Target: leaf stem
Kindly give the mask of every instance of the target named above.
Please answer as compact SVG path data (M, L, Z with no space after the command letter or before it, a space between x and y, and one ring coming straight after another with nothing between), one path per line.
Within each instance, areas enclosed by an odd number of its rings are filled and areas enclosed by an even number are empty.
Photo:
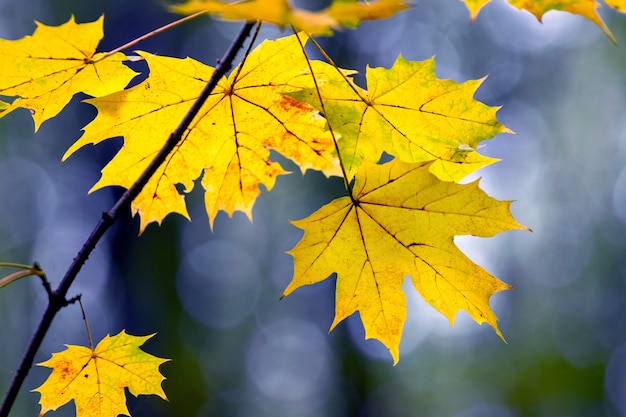
M314 45L322 55L329 63L331 65L337 70L339 74L345 81L348 85L361 100L367 103L368 99L361 94L358 89L356 89L354 85L351 81L341 70L338 66L317 41L314 37L309 34L307 34L308 37Z
M24 278L33 275L37 275L37 273L36 273L31 270L22 270L15 272L4 277L0 279L0 289L22 278Z
M155 35L165 31L182 23L186 22L195 18L199 16L208 13L205 11L200 11L172 22L152 31L141 36L115 49L105 53L91 62L93 63L101 61L118 52L128 49L149 38Z
M82 303L81 296L78 296L77 299L78 302L82 313L82 317L85 325L89 343L90 348L93 352L94 347L92 337L84 308Z
M256 24L256 28L253 34L250 42L247 48L241 61L237 67L234 76L232 77L231 90L235 84L248 57L252 49L253 45L256 40L260 30L263 21L258 21Z
M312 66L304 48L304 45L293 27L292 28L297 38L311 74L315 88L323 114L327 122L328 128L333 140L335 149L342 173L344 185L350 197L354 203L354 198L352 194L352 190L341 154L337 140L337 137L329 120L322 96ZM307 34L308 38L312 38L311 36ZM320 48L319 44L316 43L317 47ZM333 63L333 65L337 68Z
M17 263L7 262L0 262L0 267L8 267L17 268L25 270L36 270L41 271L41 269L36 264L34 265L30 265Z
M109 211L102 214L101 218L79 251L56 290L51 292L48 305L16 371L0 409L0 417L7 417L11 409L19 391L32 365L35 356L56 314L67 302L65 298L67 293L75 278L101 238L121 213L129 210L131 202L135 199L145 185L182 139L185 132L219 81L232 66L234 58L255 25L255 22L249 22L244 25L223 56L218 62L212 75L188 111L151 162L139 177L123 194Z
M34 265L30 265L8 262L0 262L0 267L5 267L18 268L21 270L10 274L0 279L0 289L20 279L30 276L38 276L42 278L45 283L45 274L36 262Z

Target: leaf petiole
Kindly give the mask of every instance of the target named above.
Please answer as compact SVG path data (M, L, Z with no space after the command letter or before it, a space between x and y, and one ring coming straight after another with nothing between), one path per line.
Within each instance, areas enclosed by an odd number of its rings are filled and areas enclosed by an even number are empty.
M9 267L22 269L0 279L0 289L18 280L32 275L42 277L46 275L44 273L36 262L34 265L28 265L16 263L8 262L0 262L0 267Z
M103 54L96 59L91 62L95 63L103 60L114 54L130 48L143 41L155 35L163 32L175 26L193 19L199 16L208 13L205 11L201 11L188 16L187 16L165 25L141 36L121 46Z
M344 185L352 201L354 202L352 188L339 147L337 140L337 135L334 130L333 127L327 117L325 116L327 121L327 126L332 137L335 149L341 170L343 178ZM300 45L300 48L306 60L314 85L321 108L323 114L327 116L327 113L319 86L312 66L305 50L304 44L298 35L293 25L292 28ZM329 58L329 63L332 65L341 73L338 67ZM322 50L320 45L316 43L317 48L326 56L328 55ZM307 35L309 39L313 39L311 35Z
M83 321L84 321L88 338L90 348L93 352L94 348L94 347L92 338L88 322L86 316L84 308L82 304L81 298L79 295L77 298L78 303L79 303L82 314Z
M347 76L343 72L330 56L327 53L317 41L314 37L307 33L308 38L328 62L331 65L336 69L338 73L344 80L357 96L359 96L362 101L367 102L368 98L363 96L359 90L355 88L353 84Z

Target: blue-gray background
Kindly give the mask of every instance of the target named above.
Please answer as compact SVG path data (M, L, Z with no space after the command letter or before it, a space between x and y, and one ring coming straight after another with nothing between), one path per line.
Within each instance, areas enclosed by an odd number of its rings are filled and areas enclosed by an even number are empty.
M373 22L322 41L339 65L364 72L366 65L389 67L399 54L414 61L436 56L438 77L461 81L489 76L475 96L489 105L502 105L498 118L516 133L488 140L480 151L503 161L480 171L483 188L496 198L516 201L511 208L518 220L532 228L534 233L510 232L491 239L465 238L456 240L469 256L517 289L494 296L491 301L508 344L503 343L488 326L478 326L461 312L453 328L408 287L409 312L397 367L377 341L364 341L359 317L351 317L329 335L334 299L333 280L299 290L280 302L279 297L292 275L292 258L285 254L301 235L287 220L302 218L341 193L341 184L316 174L281 176L273 192L262 195L254 208L254 224L238 213L231 219L220 213L211 233L198 192L189 196L192 223L172 215L137 238L138 222L126 214L99 245L70 292L81 293L94 339L123 330L135 335L159 333L145 345L151 353L174 360L162 366L169 403L154 397L130 398L129 408L133 416L387 416L511 417L516 416L625 416L626 408L626 17L604 8L601 13L618 38L616 46L590 21L564 13L548 12L543 23L496 0L486 7L472 25L466 7L457 0L422 0L411 9L387 21ZM86 195L104 165L122 144L119 140L82 150L61 165L60 157L96 112L77 97L58 117L45 123L35 136L27 110L18 111L0 120L0 260L41 264L55 285L101 215L121 192L111 188ZM155 1L0 1L0 38L16 39L33 32L35 20L50 25L62 24L73 14L79 22L91 21L105 13L105 37L99 50L109 50L177 18ZM46 295L35 277L26 279L0 291L0 390L3 394L46 304ZM164 55L195 58L213 66L241 25L202 18L144 42L138 48ZM58 315L35 361L43 361L66 344L88 344L79 308L71 305ZM28 392L42 383L49 371L34 367L18 397L13 416L38 415L38 394ZM65 406L53 415L73 416L73 406ZM282 32L269 28L262 35L276 38Z

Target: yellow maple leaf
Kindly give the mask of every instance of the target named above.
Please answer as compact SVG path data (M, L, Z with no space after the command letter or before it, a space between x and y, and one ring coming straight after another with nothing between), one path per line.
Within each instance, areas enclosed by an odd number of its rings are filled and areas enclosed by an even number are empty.
M332 29L338 27L338 22L325 12L313 12L292 7L287 0L252 0L233 2L225 2L217 0L190 0L182 4L171 6L172 11L183 14L190 14L202 11L218 15L224 20L241 20L254 21L258 20L274 24L280 27L292 25L298 30L304 31L313 34L327 34L332 33Z
M341 157L349 177L353 176L363 160L377 162L384 151L407 162L437 161L432 166L433 173L443 180L458 181L470 173L497 160L475 152L482 140L491 138L499 133L511 133L496 118L497 107L490 107L472 98L483 80L472 80L460 83L450 80L441 80L436 77L434 59L418 62L407 61L401 55L390 69L368 67L366 73L368 90L362 89L349 80L325 83L319 90L325 105L319 103L317 90L312 89L299 91L291 94L296 99L310 103L323 111L334 131L341 134L339 145Z
M404 0L387 0L367 1L361 2L354 0L347 1L343 0L336 0L326 9L327 13L343 26L354 28L361 22L365 20L376 20L385 19L394 16L396 13L409 7Z
M349 2L334 1L328 8L318 11L312 11L292 6L288 0L249 0L230 2L226 2L218 0L190 0L185 3L172 6L173 11L184 14L190 14L202 11L219 15L222 19L231 20L243 20L254 21L258 20L274 24L280 27L293 26L298 30L317 35L325 35L332 34L332 30L337 29L342 25L350 27L354 27L364 20L381 19L389 17L408 7L403 0L379 0L364 2L353 1Z
M611 7L621 12L626 12L626 0L605 0L605 3Z
M299 287L321 281L336 273L336 309L331 331L341 320L359 311L367 338L376 338L388 348L395 363L399 358L399 345L406 316L406 302L402 286L406 275L410 275L414 287L428 303L447 317L452 325L458 310L465 310L477 323L488 322L501 337L496 323L497 319L488 302L491 294L511 288L468 259L454 244L453 236L463 235L488 237L509 229L527 229L512 218L509 210L510 202L494 200L479 189L477 181L466 185L441 181L429 172L431 163L411 164L395 160L379 166L365 161L356 175L352 195L336 199L306 218L292 223L304 231L304 236L289 253L294 257L294 277L284 292L284 297Z
M253 202L260 193L259 184L271 191L277 176L286 172L279 164L269 160L271 148L296 162L302 170L317 169L328 175L340 175L332 138L325 128L325 122L313 107L282 94L313 85L310 71L296 35L272 41L263 41L228 78L223 78L208 99L177 148L155 174L132 204L133 213L140 213L141 231L152 221L160 222L168 213L176 212L188 218L184 199L175 186L181 183L185 191L191 191L195 180L202 174L201 184L205 191L205 204L211 226L218 211L223 210L230 215L238 209L251 218ZM137 178L181 119L212 73L213 69L189 58L183 60L140 52L150 67L150 75L147 80L127 90L104 97L86 100L98 108L97 118L86 126L84 135L66 151L63 160L85 144L95 144L112 137L124 136L124 146L102 172L102 176L91 191L105 186L118 185L128 188ZM338 77L336 68L318 61L311 63L318 78Z
M31 111L36 131L43 122L57 115L76 93L82 92L95 97L101 96L122 90L137 73L121 63L127 59L123 53L113 54L103 59L104 54L94 52L103 36L103 16L91 23L77 24L72 16L67 23L57 26L47 26L38 22L33 35L17 40L8 40L0 39L0 95L18 97L0 114L0 118L18 108L26 108Z
M163 399L167 399L161 385L164 378L159 371L159 366L169 360L156 357L142 351L139 347L154 335L142 336L132 336L123 331L112 337L108 335L98 343L94 349L81 346L67 345L65 351L54 353L50 359L37 365L54 369L47 380L39 387L32 391L40 393L41 416L73 400L76 405L76 417L115 417L120 414L131 416L126 406L125 387L133 395L157 395Z
M615 43L615 38L611 31L598 14L597 10L600 6L600 2L593 0L508 0L509 4L521 10L525 10L531 13L541 21L543 15L547 12L553 10L563 11L580 15L590 20L600 27L611 40ZM471 20L474 20L479 12L490 0L460 0L465 3L470 11ZM622 12L626 10L626 2L623 0L607 0L606 4Z

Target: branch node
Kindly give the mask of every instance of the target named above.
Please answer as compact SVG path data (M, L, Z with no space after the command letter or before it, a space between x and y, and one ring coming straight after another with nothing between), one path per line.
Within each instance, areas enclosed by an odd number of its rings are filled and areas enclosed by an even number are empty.
M57 311L64 307L74 303L80 300L82 294L79 294L69 299L67 299L63 296L56 290L51 290L49 293L49 302L52 307Z
M33 271L36 271L36 275L41 279L43 287L48 295L49 299L51 299L53 290L52 290L50 282L47 279L46 275L43 271L40 266L37 262L34 262L33 267Z
M65 306L71 304L72 304L78 301L79 302L81 301L82 295L83 294L78 294L73 297L69 299L65 300Z
M113 220L113 216L107 211L103 211L105 212L102 212L102 220L108 224L108 223L112 223L114 219Z

